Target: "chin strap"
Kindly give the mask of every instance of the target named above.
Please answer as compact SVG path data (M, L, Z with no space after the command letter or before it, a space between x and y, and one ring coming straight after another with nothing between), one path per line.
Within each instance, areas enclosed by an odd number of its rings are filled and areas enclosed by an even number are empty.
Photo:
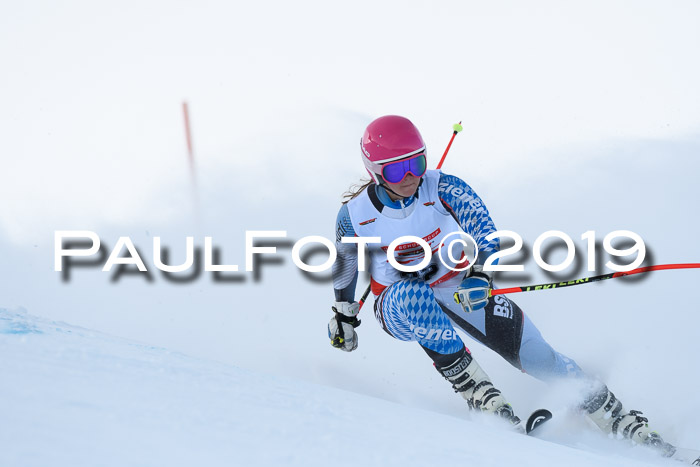
M387 191L391 193L392 193L400 198L405 198L401 195L400 195L391 189L390 189L386 183L383 183L379 185Z

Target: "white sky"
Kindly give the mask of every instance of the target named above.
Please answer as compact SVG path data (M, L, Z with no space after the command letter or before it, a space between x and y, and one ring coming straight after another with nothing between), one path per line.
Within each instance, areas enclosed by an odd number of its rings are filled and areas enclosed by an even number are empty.
M459 142L470 164L488 159L499 166L525 159L536 162L563 148L621 140L690 138L700 129L700 61L696 60L700 36L700 5L696 2L488 2L311 2L85 2L17 2L3 6L0 18L0 103L0 165L0 228L14 241L42 239L37 230L92 225L130 223L143 219L175 220L188 196L185 148L180 104L184 98L190 102L200 176L205 187L214 178L230 178L239 188L297 184L304 195L315 187L299 183L319 161L342 164L329 167L330 186L345 185L360 133L370 119L386 113L406 114L420 126L436 159L441 154L455 120L464 120L465 131Z

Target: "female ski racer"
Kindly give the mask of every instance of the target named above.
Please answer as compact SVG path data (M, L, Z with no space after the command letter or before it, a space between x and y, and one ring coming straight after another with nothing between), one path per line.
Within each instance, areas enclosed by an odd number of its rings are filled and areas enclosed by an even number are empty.
M487 236L496 230L487 208L471 187L458 177L427 169L426 146L417 128L407 118L391 115L376 119L367 126L361 141L362 160L372 179L341 206L336 222L336 245L338 256L332 271L335 296L334 315L327 326L332 346L348 352L356 349L359 305L354 299L358 273L358 244L347 242L355 237L380 237L379 243L368 244L375 317L390 336L403 341L416 341L433 361L435 367L467 402L470 409L498 415L516 426L520 423L512 408L471 354L453 327L459 328L500 355L516 368L544 381L570 376L593 381L591 393L581 401L581 409L603 432L621 435L638 443L653 446L669 457L676 449L649 428L641 412L627 409L605 385L587 377L575 361L556 351L544 339L534 324L515 302L502 295L488 297L488 289L493 287L491 275L483 268L486 257L499 250L498 238L488 241ZM434 253L446 235L460 230L472 236L480 253L467 273L452 271L433 254L429 265L415 273L403 273L388 262L387 251L390 243L398 237L409 235L423 239ZM426 256L420 243L407 241L395 248L394 256L398 264L409 266L419 264ZM463 268L466 262L451 263L447 254L442 259L453 268Z

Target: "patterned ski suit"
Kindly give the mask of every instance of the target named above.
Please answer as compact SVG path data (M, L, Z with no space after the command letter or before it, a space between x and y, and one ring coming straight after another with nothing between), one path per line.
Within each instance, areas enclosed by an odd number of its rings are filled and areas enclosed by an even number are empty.
M437 257L437 247L449 233L462 231L472 236L480 249L476 264L482 264L488 256L499 249L498 238L487 242L486 237L497 230L483 202L468 184L457 177L430 170L425 173L415 196L393 202L383 187L371 184L359 195L340 208L336 225L336 245L338 256L332 271L336 301L353 301L358 275L358 244L340 242L343 237L381 237L381 242L367 245L371 260L372 291L375 296L375 316L385 331L394 338L404 341L417 341L433 359L460 351L465 346L454 328L458 327L473 338L495 351L515 367L541 380L567 376L584 376L575 362L554 350L543 338L533 323L513 301L504 296L492 297L485 308L467 314L451 297L465 275L448 269ZM429 264L416 273L402 273L388 262L386 250L393 240L405 234L421 238L430 246L433 256ZM397 263L409 266L425 260L425 250L415 242L406 241L399 244L394 253Z

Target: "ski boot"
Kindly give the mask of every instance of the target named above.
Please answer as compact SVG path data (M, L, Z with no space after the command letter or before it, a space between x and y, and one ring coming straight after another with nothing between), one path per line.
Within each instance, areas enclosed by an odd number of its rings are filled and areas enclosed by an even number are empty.
M674 446L664 441L660 435L649 428L648 419L642 416L642 412L634 410L625 410L622 404L604 384L601 389L592 394L582 405L588 416L604 433L620 438L628 439L635 443L647 446L657 450L663 457L672 457L677 450Z
M498 389L494 387L488 376L465 347L452 363L441 366L436 362L435 367L452 385L455 391L466 400L470 409L487 413L492 413L504 419L514 426L519 425L521 421L514 413L513 409L506 401Z

